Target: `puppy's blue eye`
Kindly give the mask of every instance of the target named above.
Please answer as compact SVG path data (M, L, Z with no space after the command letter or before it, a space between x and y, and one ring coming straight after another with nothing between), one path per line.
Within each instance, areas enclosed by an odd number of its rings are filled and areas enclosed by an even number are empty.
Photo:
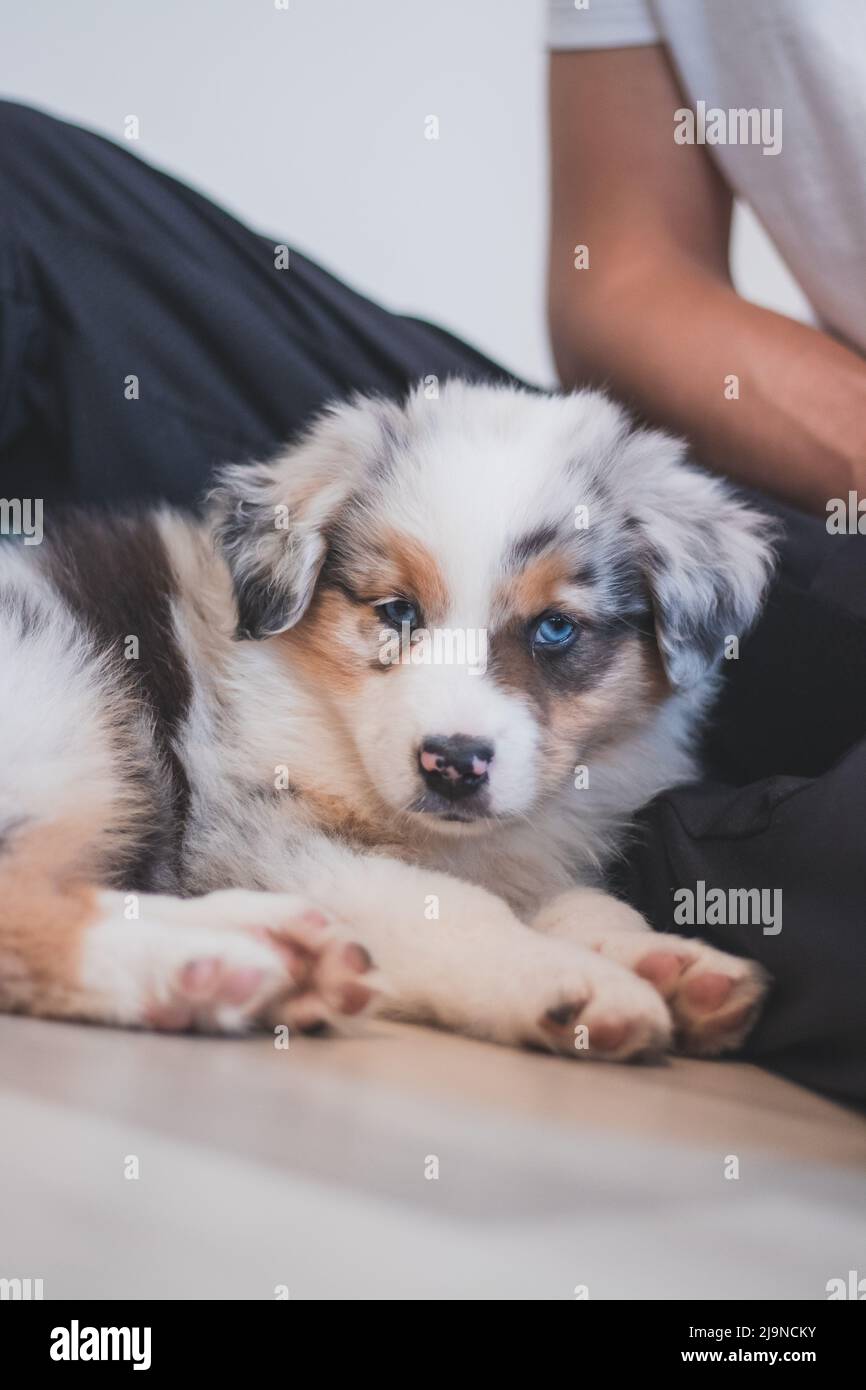
M412 629L418 625L419 613L416 605L408 601L400 599L396 599L376 606L378 611L388 623L398 629L408 624Z
M577 624L572 620L564 615L558 614L551 614L541 619L535 626L532 638L532 645L534 649L563 650L571 645L577 637Z

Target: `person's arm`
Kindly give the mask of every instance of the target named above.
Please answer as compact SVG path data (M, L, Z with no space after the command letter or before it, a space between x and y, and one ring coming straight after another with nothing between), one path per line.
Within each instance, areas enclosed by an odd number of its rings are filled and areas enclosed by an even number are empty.
M552 217L549 281L549 320L556 363L563 385L604 384L650 419L688 437L701 461L735 478L823 514L827 500L853 488L866 493L866 362L826 334L740 299L727 269L732 197L703 147L674 142L674 110L686 105L661 45L640 48L554 53L551 59ZM589 269L574 269L575 246L589 248ZM725 399L725 377L739 378L739 399Z

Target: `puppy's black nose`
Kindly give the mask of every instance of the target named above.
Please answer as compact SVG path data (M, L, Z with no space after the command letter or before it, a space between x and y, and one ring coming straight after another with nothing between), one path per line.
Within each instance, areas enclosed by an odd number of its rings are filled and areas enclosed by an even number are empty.
M425 739L419 751L419 766L427 786L449 800L458 801L474 793L488 781L489 767L495 753L491 745L463 735L455 735L447 738L433 737Z

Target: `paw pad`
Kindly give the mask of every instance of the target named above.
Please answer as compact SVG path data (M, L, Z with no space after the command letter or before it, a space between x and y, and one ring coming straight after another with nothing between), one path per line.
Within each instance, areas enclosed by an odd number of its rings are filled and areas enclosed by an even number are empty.
M705 972L688 981L684 987L684 996L693 1010L702 1013L712 1013L721 1008L731 994L734 984L732 977L716 972Z
M671 992L680 976L684 966L684 957L669 951L654 951L638 963L636 973L650 983L662 994L666 996Z

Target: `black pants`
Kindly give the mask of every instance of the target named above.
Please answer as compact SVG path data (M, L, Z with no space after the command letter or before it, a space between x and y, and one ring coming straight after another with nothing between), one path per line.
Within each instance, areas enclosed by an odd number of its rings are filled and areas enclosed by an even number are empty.
M279 269L278 239L255 235L203 198L101 138L20 106L0 103L0 485L3 495L118 503L147 497L194 505L217 462L264 455L302 426L323 402L359 388L396 395L425 375L507 379L507 373L440 328L382 310L294 251ZM714 780L668 792L646 809L616 885L661 930L682 930L763 962L776 984L745 1055L808 1085L862 1104L866 1097L866 547L859 537L829 537L822 523L788 512L782 569L765 615L737 661L727 663L725 691L707 737L706 764ZM674 926L674 890L700 883L710 887L782 890L782 931L765 935L762 924Z

